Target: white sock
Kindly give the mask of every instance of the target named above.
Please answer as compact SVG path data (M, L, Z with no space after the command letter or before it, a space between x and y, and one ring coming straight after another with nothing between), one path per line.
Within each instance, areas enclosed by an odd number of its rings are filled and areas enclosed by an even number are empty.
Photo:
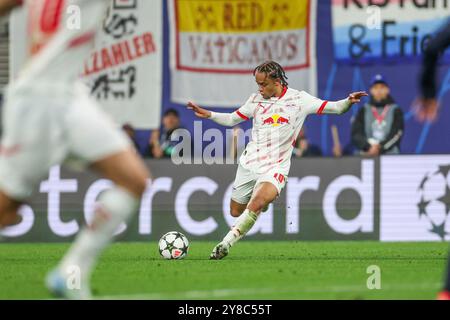
M63 259L58 268L67 275L74 273L73 268L78 267L81 273L81 279L82 283L89 283L91 273L102 251L112 240L114 234L122 222L126 222L137 210L139 203L139 199L124 189L116 187L116 188L106 191L100 196L95 213L94 219L90 226L85 228L80 232L75 241Z
M256 221L258 217L258 215L247 208L237 219L235 224L232 228L230 232L227 234L223 240L225 242L232 246L239 240L252 228Z

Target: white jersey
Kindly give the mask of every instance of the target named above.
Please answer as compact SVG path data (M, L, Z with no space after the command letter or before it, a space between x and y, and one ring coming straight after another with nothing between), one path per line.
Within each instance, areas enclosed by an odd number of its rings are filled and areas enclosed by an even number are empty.
M116 125L98 106L97 102L89 96L88 91L77 81L85 59L92 46L96 29L101 22L108 1L100 0L27 0L26 3L28 14L30 58L28 64L8 91L5 104L2 110L3 131L0 147L0 189L14 199L21 200L29 198L33 191L48 174L50 168L56 164L69 163L73 166L84 166L129 149L130 141ZM81 20L80 28L70 29L68 25L69 19L64 17L66 12L74 12L81 8ZM68 11L70 5L77 5L78 9Z
M266 174L275 168L279 168L279 173L287 176L290 168L292 152L298 135L307 116L314 113L322 113L327 103L327 102L312 96L305 92L289 88L285 88L281 96L268 99L264 99L259 93L251 95L247 102L240 108L236 112L242 119L246 120L253 119L252 137L240 159L240 164L245 168L257 174Z
M24 3L27 15L28 43L28 60L18 77L16 84L18 86L22 85L35 87L44 86L71 87L74 81L79 78L85 59L93 48L96 31L100 25L104 17L109 0L25 0Z

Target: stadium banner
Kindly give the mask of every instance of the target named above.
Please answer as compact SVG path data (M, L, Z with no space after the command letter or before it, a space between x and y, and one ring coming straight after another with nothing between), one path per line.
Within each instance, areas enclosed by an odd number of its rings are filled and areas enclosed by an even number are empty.
M376 185L378 160L353 158L342 159L293 159L292 167L286 188L279 197L260 218L246 237L252 240L379 240L377 199L379 194ZM229 213L229 204L237 165L175 165L169 160L147 160L154 176L143 196L138 214L126 225L122 225L117 232L118 239L128 241L141 241L158 240L160 236L169 231L181 231L191 240L220 240L235 220ZM88 173L82 173L54 167L50 170L48 178L41 183L29 206L23 206L20 211L24 220L18 225L7 229L3 232L4 240L10 242L62 242L72 240L81 227L92 220L95 202L101 192L112 187L111 182Z
M335 60L342 63L389 62L400 62L417 61L426 46L427 42L432 36L446 21L450 8L450 4L446 1L386 0L377 1L373 0L332 0L332 19ZM446 50L445 60L450 61L450 50Z
M83 78L90 88L92 96L96 98L107 113L119 124L128 123L138 129L148 129L159 128L161 111L162 85L162 0L113 0L101 28L98 33L94 50L85 62L84 70L80 70ZM26 58L26 12L19 11L12 16L10 27L11 40L10 55L10 65L12 78L16 77ZM66 15L75 15L78 11L68 8ZM82 12L80 21L82 24Z
M450 241L450 155L435 155L431 156L394 156L381 158L381 207L380 240L385 241Z
M184 104L190 100L205 105L217 107L236 107L242 105L257 88L252 73L255 67L266 60L275 60L285 67L290 87L305 90L314 95L317 87L315 33L316 1L308 0L226 0L222 1L206 0L169 0L170 42L171 101Z

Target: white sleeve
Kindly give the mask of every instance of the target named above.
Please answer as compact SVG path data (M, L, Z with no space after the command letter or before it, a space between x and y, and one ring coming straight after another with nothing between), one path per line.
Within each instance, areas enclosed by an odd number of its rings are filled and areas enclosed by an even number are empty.
M352 105L348 99L341 99L343 100L335 101L328 101L322 108L322 109L319 114L342 114L348 111Z
M256 96L255 94L252 94L243 106L242 106L237 110L234 112L243 120L248 120L251 118L253 118L254 111L256 104L255 102Z
M210 119L219 124L225 126L233 126L244 121L244 119L240 117L237 113L237 111L236 111L232 113L225 113L211 112L211 116Z
M301 102L302 106L306 109L307 114L340 114L344 113L350 109L351 105L350 101L347 99L336 101L332 101L322 100L307 93L303 91L301 98Z
M217 123L221 125L228 126L233 126L242 122L248 120L253 117L254 108L256 95L252 94L245 104L238 109L232 113L223 113L211 112L211 116L210 119Z

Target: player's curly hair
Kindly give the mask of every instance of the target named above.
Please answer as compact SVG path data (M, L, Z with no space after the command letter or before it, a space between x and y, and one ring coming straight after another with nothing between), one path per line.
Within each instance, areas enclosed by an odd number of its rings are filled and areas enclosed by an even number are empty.
M275 79L279 79L282 85L287 87L288 85L287 79L288 79L284 70L281 65L274 61L269 60L259 65L254 69L253 74L254 75L257 73L255 72L266 73L270 78Z

